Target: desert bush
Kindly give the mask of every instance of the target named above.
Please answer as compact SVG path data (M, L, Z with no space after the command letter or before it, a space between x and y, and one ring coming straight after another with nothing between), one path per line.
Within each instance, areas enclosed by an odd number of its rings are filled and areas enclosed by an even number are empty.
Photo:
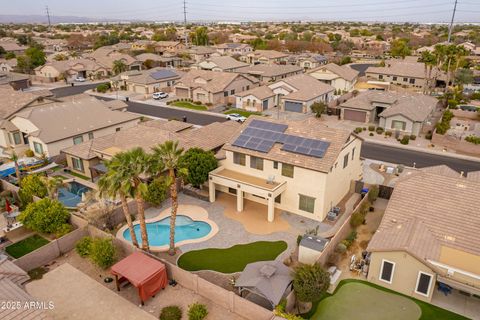
M336 252L339 253L343 253L347 251L347 247L343 242L339 242L341 243L338 243L335 249Z
M374 134L375 133L371 132L370 131L369 136L374 136Z
M410 140L416 140L416 135L413 135L413 134L409 136Z
M208 315L208 311L206 305L198 303L194 303L190 305L189 306L188 315L188 319L191 320L202 320Z
M375 132L375 127L376 126L372 125L368 127L368 130L373 132L374 130Z
M25 151L25 156L28 157L32 157L34 156L34 152L31 150L29 149Z
M58 201L46 198L39 201L30 203L23 212L19 215L18 220L27 228L41 233L54 234L60 231L60 233L66 229L65 224L68 224L70 214L66 208Z
M168 306L163 308L162 307L161 313L159 319L162 320L181 320L182 316L182 312L179 306Z
M89 256L93 263L99 267L103 269L107 269L115 262L116 254L116 249L114 245L112 240L107 238L95 238L92 242L90 248L90 252Z
M379 189L377 185L373 185L372 187L371 185L368 195L368 201L372 203L375 202L378 197L379 191Z
M354 132L357 133L357 134L362 132L363 130L363 128L359 127L358 127L354 129Z
M409 143L410 137L406 135L405 136L404 135L400 141L400 143L404 145L408 145Z
M82 257L87 257L90 253L92 241L92 238L87 236L78 241L75 246L76 252Z
M392 131L385 131L385 135L389 137L392 136Z

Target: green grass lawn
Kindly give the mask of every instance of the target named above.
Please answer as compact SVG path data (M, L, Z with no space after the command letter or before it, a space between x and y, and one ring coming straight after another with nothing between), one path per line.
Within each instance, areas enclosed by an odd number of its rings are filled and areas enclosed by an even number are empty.
M248 118L249 116L254 115L262 115L262 113L260 112L255 112L247 111L243 109L231 109L223 113L225 114L229 114L236 113L240 114L240 115Z
M189 102L183 101L178 101L170 104L171 105L178 107L190 109L204 111L209 109L204 105L197 105Z
M69 174L71 174L71 175L87 181L90 181L90 178L86 176L80 174L73 171L70 171Z
M313 320L326 319L355 319L359 320L368 319L385 319L387 315L389 320L428 320L432 319L439 320L467 320L469 319L449 311L430 304L407 296L380 286L364 281L352 279L341 280L333 295L327 294L320 301L316 302L308 314L303 315L304 318Z
M180 256L177 263L181 268L189 271L210 270L226 273L242 272L246 265L253 262L274 260L281 252L287 249L287 244L283 241L267 242L269 241L259 241L254 243L236 245L230 248L220 249L213 248L186 252Z
M19 258L45 245L50 242L48 240L38 235L34 235L32 236L6 247L6 252L11 256L15 258Z

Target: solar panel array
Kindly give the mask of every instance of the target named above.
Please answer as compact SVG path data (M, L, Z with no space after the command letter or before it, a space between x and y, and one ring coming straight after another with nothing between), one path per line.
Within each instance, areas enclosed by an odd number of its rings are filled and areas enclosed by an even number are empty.
M167 69L161 69L163 70L158 70L151 73L150 75L153 79L157 80L174 77L178 75L177 74L171 70Z
M248 149L265 153L269 152L275 143L283 143L281 150L299 154L322 158L331 143L325 141L301 137L284 133L288 127L287 125L268 122L254 119L251 122L248 127L244 129L241 135L231 145Z

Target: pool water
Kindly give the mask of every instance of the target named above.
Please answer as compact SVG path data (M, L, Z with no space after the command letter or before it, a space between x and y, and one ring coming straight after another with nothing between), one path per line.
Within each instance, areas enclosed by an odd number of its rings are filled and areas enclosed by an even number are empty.
M202 238L211 232L211 225L202 221L193 221L190 217L182 215L177 215L175 226L175 243L185 240ZM169 244L170 222L170 216L159 221L148 223L146 225L149 243L152 246L161 246ZM140 245L141 243L141 238L140 225L135 225L134 228L135 234ZM131 241L130 230L128 228L123 232L123 236L126 240Z
M81 202L83 194L92 190L92 189L86 186L74 181L67 183L65 187L60 188L58 191L58 200L67 207L72 208L76 208L77 204Z

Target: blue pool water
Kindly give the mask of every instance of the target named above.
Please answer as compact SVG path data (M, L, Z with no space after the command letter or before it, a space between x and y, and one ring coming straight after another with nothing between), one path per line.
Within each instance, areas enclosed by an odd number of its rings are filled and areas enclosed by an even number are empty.
M82 201L82 194L83 194L93 189L74 181L67 183L66 187L60 188L58 192L58 200L67 207L72 208L76 207L78 203Z
M210 224L202 221L193 221L190 217L182 215L177 215L175 226L175 243L189 239L196 239L201 238L208 234L211 230ZM149 243L152 246L161 246L169 244L170 220L170 216L159 221L146 224ZM141 238L140 225L135 225L134 229L138 241L141 245ZM130 230L128 228L123 232L123 236L126 240L131 241Z

